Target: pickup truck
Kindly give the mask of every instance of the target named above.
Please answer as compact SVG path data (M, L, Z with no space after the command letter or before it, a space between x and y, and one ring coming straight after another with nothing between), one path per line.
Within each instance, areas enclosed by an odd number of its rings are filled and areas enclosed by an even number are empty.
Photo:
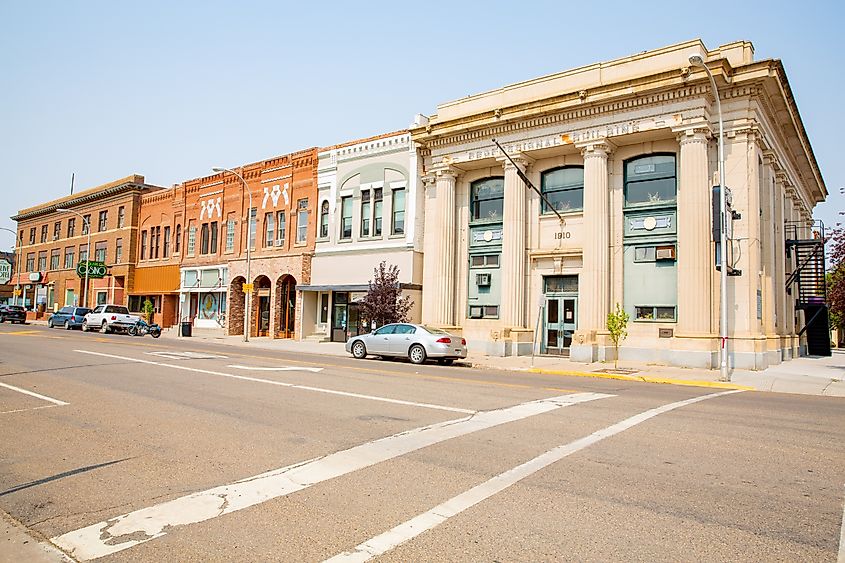
M92 311L86 315L82 323L82 331L98 330L103 333L107 333L113 331L122 331L124 332L140 320L138 316L132 315L128 311L127 307L113 304L103 304L98 306Z

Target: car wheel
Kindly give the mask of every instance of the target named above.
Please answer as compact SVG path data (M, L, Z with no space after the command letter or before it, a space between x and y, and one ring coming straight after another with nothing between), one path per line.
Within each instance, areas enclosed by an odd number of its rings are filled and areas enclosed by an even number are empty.
M81 331L84 332L88 332L89 328L88 325L87 320L83 320L81 327Z
M54 327L52 319L53 318L49 319L47 324L48 328L53 329Z
M5 318L1 316L0 317L0 323L1 323L5 322Z
M425 362L427 356L425 350L420 344L415 344L410 347L408 354L409 360L414 364L421 364Z
M366 357L367 353L365 344L359 340L353 343L351 350L353 355L356 359L362 359Z
M449 366L453 364L454 360L452 359L440 359L439 362L439 364L445 366Z
M70 320L66 320L64 324L65 331L66 330L71 330L72 328L71 323L70 325Z
M103 321L102 325L101 323L100 332L103 334L108 334L109 330L109 329L108 325L106 321Z

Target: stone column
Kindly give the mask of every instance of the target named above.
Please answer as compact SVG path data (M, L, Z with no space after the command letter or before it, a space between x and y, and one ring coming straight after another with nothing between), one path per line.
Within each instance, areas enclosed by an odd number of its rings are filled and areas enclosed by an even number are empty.
M784 202L784 195L783 183L784 175L780 172L776 172L773 194L774 211L773 218L775 239L774 246L774 280L775 310L778 327L778 333L781 337L781 350L785 345L782 337L788 334L787 303L787 297L785 289L785 282L787 275L785 271L785 263ZM785 355L782 351L782 359L790 359Z
M454 322L455 278L455 188L457 172L450 168L436 170L433 187L430 183L426 190L424 277L424 322L442 326L452 326Z
M786 196L784 200L785 220L789 229L786 233L786 236L795 237L800 230L796 231L794 222L797 218L796 209L796 203L797 195L788 180L785 180L785 190ZM797 297L797 284L793 283L791 286L791 294L786 296L786 309L785 311L786 321L785 325L788 336L792 337L797 333L795 321L795 304ZM785 273L786 277L790 277L796 266L795 254L794 249L791 253L790 258L786 260L786 268Z
M436 324L436 316L435 305L442 297L438 292L436 271L438 266L440 242L438 234L440 233L440 216L437 208L436 175L430 174L422 177L423 186L423 203L425 210L423 232L423 271L422 306L421 317L424 324Z
M518 175L516 165L525 173L529 161L520 157L514 157L516 167L508 159L504 159L504 185L502 258L501 269L502 273L501 314L500 318L503 325L508 328L525 328L525 301L526 243L527 239L526 228L527 187Z
M711 276L714 268L711 255L711 192L708 155L708 145L709 129L688 129L679 134L680 154L677 206L678 214L677 282L678 300L678 332L686 336L712 336Z
M610 238L609 232L610 206L608 157L613 147L607 141L598 141L582 147L582 154L584 158L584 190L583 217L584 233L582 274L579 283L579 306L581 313L579 317L579 332L590 331L603 331L606 326L606 320L610 305L610 258L609 254Z

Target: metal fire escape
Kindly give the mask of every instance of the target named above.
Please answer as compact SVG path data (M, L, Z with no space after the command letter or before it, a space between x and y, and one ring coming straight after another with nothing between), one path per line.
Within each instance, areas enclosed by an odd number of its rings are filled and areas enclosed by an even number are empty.
M803 310L805 323L798 334L800 336L807 332L807 353L811 355L831 356L831 349L825 268L825 225L819 220L810 225L802 222L788 222L785 226L787 257L793 256L795 269L789 274L786 283L786 291L795 301L795 310Z

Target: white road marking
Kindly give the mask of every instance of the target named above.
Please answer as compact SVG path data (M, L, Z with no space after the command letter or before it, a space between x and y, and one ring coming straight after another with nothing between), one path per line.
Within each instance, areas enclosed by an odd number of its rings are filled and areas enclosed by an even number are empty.
M547 413L563 407L613 396L599 393L578 393L529 402L506 408L482 412L460 419L442 422L402 432L321 457L264 473L230 484L199 492L113 518L52 538L52 542L80 560L89 560L109 555L162 536L175 527L201 522L299 491L314 485L421 449L447 440L540 414Z
M25 412L35 410L39 410L49 408L54 408L61 405L46 405L42 406L29 408L18 409L7 411L0 411L0 414L9 414L21 412Z
M279 367L261 367L255 366L233 365L229 365L226 367L237 369L256 371L309 371L315 373L321 372L324 368L310 367L299 367L295 366Z
M468 414L472 414L477 411L468 409L408 401L383 397L347 392L270 380L248 376L244 376L209 370L134 358L83 350L73 350L76 352L153 365L198 373L213 375L235 379L269 384L284 387L349 397L423 408Z
M56 405L62 406L69 405L69 403L62 401L43 395L30 391L4 383L0 383L0 387L2 387L25 394L34 397L47 401Z
M837 563L845 563L845 505L843 508L843 516L841 524L840 535L840 540L838 554Z
M507 471L403 523L384 533L374 537L359 545L352 551L341 553L325 561L332 563L347 562L363 562L389 551L425 532L432 529L452 517L498 493L525 478L571 454L575 453L606 438L611 437L660 414L697 402L742 391L733 390L702 396L657 407L624 420L565 445L559 446L529 461Z
M218 355L199 352L185 351L153 351L151 352L145 352L145 354L158 356L168 359L180 360L193 359L226 359L229 357L222 355Z

